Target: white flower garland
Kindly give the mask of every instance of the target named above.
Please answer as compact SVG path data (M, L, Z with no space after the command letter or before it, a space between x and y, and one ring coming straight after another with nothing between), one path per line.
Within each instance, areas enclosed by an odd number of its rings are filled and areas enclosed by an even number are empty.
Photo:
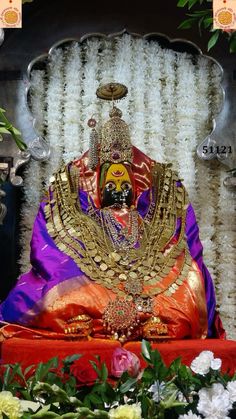
M63 121L64 131L64 144L63 161L68 162L74 159L78 154L78 145L82 140L83 135L82 114L83 110L81 102L82 90L82 73L81 50L81 45L75 42L68 50L67 60L65 64L65 83L64 98L65 96L64 105Z
M38 161L31 159L26 171L24 178L24 191L25 201L22 207L21 214L21 242L24 243L22 250L20 261L20 266L22 273L30 269L30 260L29 256L30 250L30 239L31 239L33 223L38 210L38 205L42 195L42 168ZM45 85L45 71L39 70L31 72L31 79L32 87L30 91L31 103L32 105L31 110L36 121L37 132L42 136L45 122L45 116L44 105L45 97L44 93Z
M114 77L114 81L117 81L127 86L129 90L126 98L121 102L122 106L119 106L122 108L123 118L127 124L131 125L132 105L132 93L134 88L133 83L131 64L133 57L133 38L129 35L125 35L122 37L118 38L115 44L114 53L114 67L113 71ZM132 136L135 145L136 139L131 128ZM105 119L108 116L104 115Z
M176 159L176 135L177 131L176 98L176 74L175 70L176 66L177 54L171 50L166 50L164 55L163 62L163 70L161 79L163 87L162 90L162 106L164 130L164 152L167 163L173 163L173 168L178 170L178 163Z
M220 310L221 314L224 319L224 326L228 332L226 336L230 339L234 339L236 335L236 315L235 304L236 292L235 288L236 266L236 226L235 211L236 207L235 202L235 194L226 189L222 182L226 176L225 170L221 169L219 192L219 196L217 216L216 243L217 241L217 252L220 263L217 270L218 276L218 288L221 295L221 301L218 301L218 305L220 302Z
M217 265L216 244L212 239L214 237L215 229L216 211L217 205L216 205L214 185L215 179L215 173L210 169L211 163L198 160L197 163L197 196L199 199L199 203L197 207L197 218L199 222L200 236L204 249L204 260L211 274L214 281L216 280L215 270ZM198 97L196 105L196 120L197 138L204 139L209 132L209 122L211 115L210 104L209 81L211 76L209 63L205 58L200 56L197 62L196 69L196 80L198 91Z
M109 40L103 40L103 47L99 57L99 65L97 79L99 81L99 85L105 84L110 82L114 82L117 80L115 74L115 56L116 58L115 50L110 48L111 44ZM106 120L112 103L107 103L106 101L100 100L98 110L98 121L100 125L101 121Z
M190 201L194 203L196 196L195 156L196 142L196 107L197 97L194 68L191 61L191 57L186 54L178 54L177 61L176 78L177 76L176 101L177 122L178 120L176 139L176 158L179 164L179 175L183 180L190 197Z
M64 147L64 137L63 114L64 79L64 74L63 70L64 66L64 56L63 52L59 47L51 53L49 64L48 87L46 97L47 110L46 114L47 134L47 140L50 145L51 153L50 159L48 161L45 165L44 179L46 186L49 182L49 179L53 172L57 171L62 161L62 154Z
M82 118L82 122L84 129L84 136L82 144L82 148L80 150L82 153L88 149L89 141L90 129L87 124L88 120L94 115L95 117L98 113L98 101L96 98L96 91L99 85L98 75L99 63L99 50L101 46L101 41L97 39L87 40L84 46L85 60L83 75L83 85L82 106L83 114Z
M145 81L147 76L146 71L146 46L143 40L138 38L139 39L133 39L132 46L133 51L131 65L132 77L131 90L131 94L133 105L133 111L130 126L135 145L144 152L147 152L147 145L145 141L145 87ZM144 86L141 90L140 86Z
M163 74L163 68L164 52L156 42L152 42L148 48L146 48L146 62L148 70L147 69L146 86L146 99L148 112L146 112L146 133L148 153L154 159L160 162L165 162L164 132L163 114L162 91L161 79Z

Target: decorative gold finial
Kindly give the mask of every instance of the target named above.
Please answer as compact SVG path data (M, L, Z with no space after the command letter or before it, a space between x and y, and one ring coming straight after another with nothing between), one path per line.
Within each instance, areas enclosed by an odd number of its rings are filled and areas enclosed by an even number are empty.
M128 92L128 88L124 85L120 83L112 82L113 83L108 83L99 87L96 92L97 97L101 99L106 100L113 101L121 99L126 96Z

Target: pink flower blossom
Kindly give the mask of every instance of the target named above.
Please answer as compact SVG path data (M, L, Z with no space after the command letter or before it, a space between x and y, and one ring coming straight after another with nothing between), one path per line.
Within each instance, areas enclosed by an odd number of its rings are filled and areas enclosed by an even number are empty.
M113 354L112 360L111 363L111 371L113 376L118 377L119 377L126 371L133 377L137 376L140 370L140 362L138 357L133 353L122 348L116 348Z

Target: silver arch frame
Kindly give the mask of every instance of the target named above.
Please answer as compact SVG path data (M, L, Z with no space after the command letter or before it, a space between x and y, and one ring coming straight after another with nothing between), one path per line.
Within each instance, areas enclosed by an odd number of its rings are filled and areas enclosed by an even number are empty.
M200 159L205 160L209 160L217 158L222 161L222 155L217 154L217 152L204 154L202 152L204 146L209 146L215 144L215 142L212 137L216 127L216 118L223 110L225 99L225 91L222 84L224 74L223 69L219 62L212 57L208 55L203 54L202 50L193 42L182 38L176 38L172 39L163 33L153 32L142 35L124 29L122 31L109 34L100 33L100 32L89 33L84 35L79 38L65 38L53 44L48 53L38 56L29 63L27 70L27 75L28 85L25 92L26 102L28 110L33 120L34 129L38 137L30 143L29 148L32 157L38 160L43 160L49 158L50 152L46 141L39 136L36 129L37 120L33 116L30 109L28 99L31 86L31 72L33 68L37 63L44 62L48 59L55 49L69 42L77 42L81 43L90 38L94 37L98 37L106 39L109 39L128 34L135 37L147 40L157 38L164 40L169 47L175 50L173 47L178 44L182 44L188 46L192 49L192 52L202 56L215 63L219 68L221 75L220 93L221 97L221 106L218 113L214 117L212 120L212 130L197 147L197 154ZM39 150L42 147L41 155Z

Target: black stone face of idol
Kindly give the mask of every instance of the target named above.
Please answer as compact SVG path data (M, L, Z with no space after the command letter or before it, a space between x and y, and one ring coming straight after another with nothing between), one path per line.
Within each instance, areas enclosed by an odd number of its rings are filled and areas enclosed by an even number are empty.
M122 191L111 190L105 186L103 193L102 206L103 208L112 206L115 207L120 208L124 205L128 206L129 208L132 204L133 198L133 192L132 188Z

